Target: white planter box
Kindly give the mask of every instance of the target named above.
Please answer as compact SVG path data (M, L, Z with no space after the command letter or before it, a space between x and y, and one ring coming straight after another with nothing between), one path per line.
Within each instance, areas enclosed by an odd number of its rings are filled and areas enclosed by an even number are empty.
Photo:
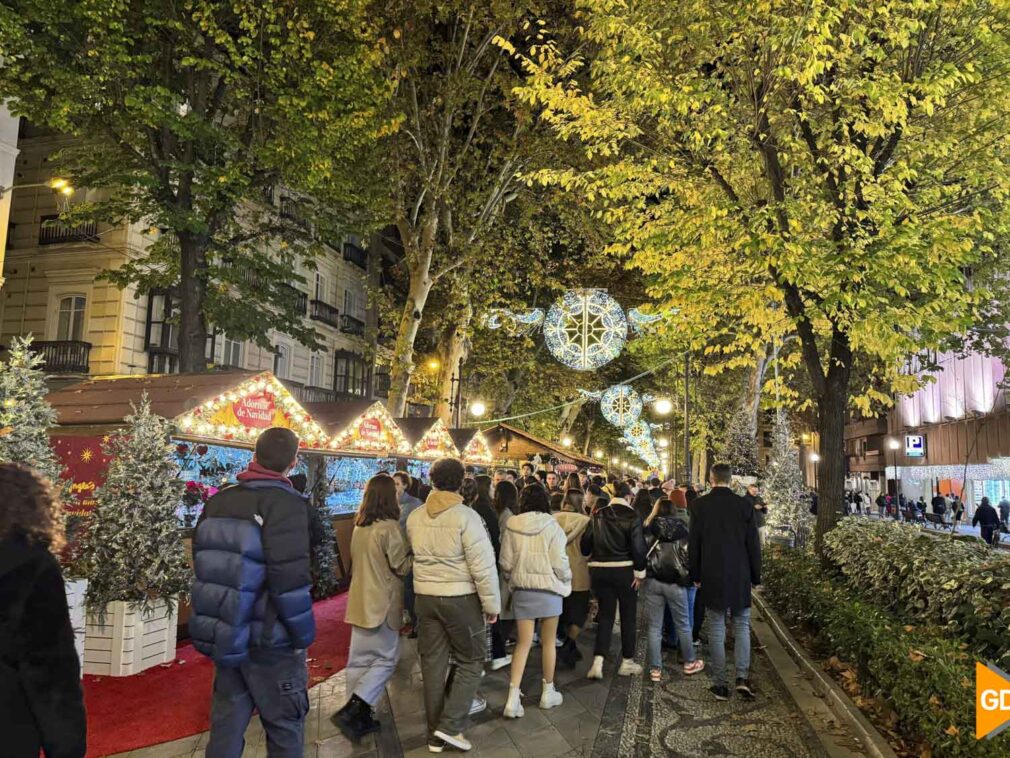
M88 579L66 580L65 587L71 625L74 631L75 641L75 646L79 660L82 676L84 671L85 621L85 595L88 584Z
M96 616L88 615L86 628L84 658L84 671L89 674L115 676L129 676L160 664L174 661L176 652L177 618L177 604L170 614L164 601L158 601L149 614L144 615L139 608L117 600L107 606L104 624L99 624Z

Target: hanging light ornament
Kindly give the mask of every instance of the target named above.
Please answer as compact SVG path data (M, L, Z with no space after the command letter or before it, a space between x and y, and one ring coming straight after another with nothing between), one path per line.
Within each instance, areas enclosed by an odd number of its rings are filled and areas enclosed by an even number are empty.
M547 347L557 360L573 369L582 371L595 370L607 364L619 355L627 339L628 325L625 315L619 304L602 289L579 289L567 291L548 311L544 321L544 333Z
M600 405L603 416L610 423L623 428L638 420L643 408L643 400L636 390L627 385L615 385L604 391L600 397Z

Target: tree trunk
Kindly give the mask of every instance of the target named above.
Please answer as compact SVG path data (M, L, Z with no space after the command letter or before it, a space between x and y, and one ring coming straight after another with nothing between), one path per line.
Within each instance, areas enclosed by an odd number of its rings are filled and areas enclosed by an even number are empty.
M589 417L586 422L585 427L585 435L582 447L582 455L585 457L589 457L590 453L589 452L592 435L592 431L595 424L595 417Z
M179 370L184 373L195 372L204 372L208 369L206 355L208 331L204 310L207 289L206 274L206 253L208 242L207 238L185 233L178 233L181 263L179 291L180 304L179 311Z
M460 374L461 363L465 364L468 357L468 333L473 310L467 301L460 310L459 315L443 332L439 347L440 363L438 382L439 392L434 415L442 420L447 426L453 426L452 407L454 390L459 393L461 402L463 398L459 385L453 383L453 376L458 382L463 380ZM465 420L466 409L461 409L459 417L461 422Z
M818 510L816 524L815 544L817 553L822 556L823 536L833 528L837 521L839 504L843 501L845 474L844 441L844 428L848 394L849 372L845 370L833 369L828 376L828 391L818 401L818 423L820 460L815 464L815 479L818 496Z
M575 402L567 405L562 412L560 423L560 436L568 435L579 416L586 401L584 397Z

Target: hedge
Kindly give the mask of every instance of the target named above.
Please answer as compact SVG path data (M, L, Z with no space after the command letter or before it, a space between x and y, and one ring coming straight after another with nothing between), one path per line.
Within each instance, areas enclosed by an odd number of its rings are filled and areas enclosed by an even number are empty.
M888 521L872 521L856 518L847 518L825 536L826 556L848 583L865 597L890 610L909 622L937 624L969 644L971 652L1004 668L1010 666L1010 557L987 547L980 542L964 542L930 536L919 527Z
M900 729L913 739L930 745L934 758L1002 758L1010 754L1010 735L1004 734L990 740L975 741L974 734L974 656L965 651L960 643L936 627L908 626L873 603L866 602L837 578L825 578L823 567L812 557L799 550L771 550L767 556L763 572L764 596L791 625L801 625L814 636L817 645L856 667L864 693L884 698L898 716Z

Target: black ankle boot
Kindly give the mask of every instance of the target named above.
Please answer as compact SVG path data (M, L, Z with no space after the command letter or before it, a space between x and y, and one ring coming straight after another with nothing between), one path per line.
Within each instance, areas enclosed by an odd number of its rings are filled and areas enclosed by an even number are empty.
M574 669L577 662L577 649L575 641L567 637L565 641L557 650L557 659L561 661L567 668Z
M346 738L353 742L358 742L363 735L367 733L365 717L371 720L370 706L357 695L352 695L345 705L331 717L331 721L339 728Z

